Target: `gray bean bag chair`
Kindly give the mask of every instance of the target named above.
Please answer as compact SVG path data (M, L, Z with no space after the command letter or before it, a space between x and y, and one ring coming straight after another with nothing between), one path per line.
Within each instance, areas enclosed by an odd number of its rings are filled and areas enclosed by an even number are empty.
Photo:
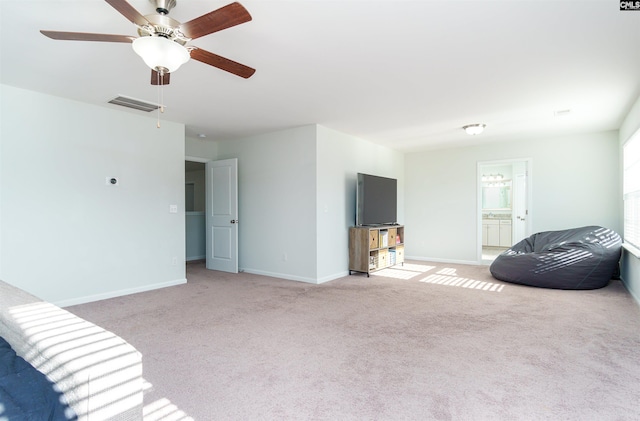
M621 252L621 238L615 231L598 226L587 226L573 229L537 233L519 242L498 256L490 266L490 271L494 278L508 282L546 288L583 290L601 288L607 285L617 271Z

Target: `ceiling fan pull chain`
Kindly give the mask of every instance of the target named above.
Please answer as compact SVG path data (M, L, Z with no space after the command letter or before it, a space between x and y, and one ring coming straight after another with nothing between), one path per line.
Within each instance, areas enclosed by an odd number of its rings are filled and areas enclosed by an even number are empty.
M159 84L160 88L160 109L161 113L164 113L164 103L163 92L165 72L163 71L161 75L161 78L162 84Z
M157 121L157 128L161 128L160 121L160 116L161 110L163 113L163 107L161 99L161 92L162 87L161 80L161 73L159 70L157 73L156 71L157 83L157 87L158 91L157 92L159 107L158 106Z

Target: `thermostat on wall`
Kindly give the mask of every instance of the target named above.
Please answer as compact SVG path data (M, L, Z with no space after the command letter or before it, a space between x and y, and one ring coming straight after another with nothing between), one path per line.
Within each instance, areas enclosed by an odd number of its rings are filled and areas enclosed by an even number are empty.
M119 181L118 178L114 177L106 177L106 184L108 185L112 185L116 186L119 185Z

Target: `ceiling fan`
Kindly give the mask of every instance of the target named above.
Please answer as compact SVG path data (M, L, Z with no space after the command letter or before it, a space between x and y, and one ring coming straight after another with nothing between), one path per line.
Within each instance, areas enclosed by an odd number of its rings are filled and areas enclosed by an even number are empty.
M187 45L191 40L250 21L252 17L240 3L235 2L184 23L179 22L169 17L169 12L176 4L176 0L149 0L155 7L157 14L143 16L125 0L104 0L136 26L139 37L125 35L103 34L76 32L66 32L43 30L39 31L44 35L55 40L69 40L132 43L134 51L141 56L147 65L152 69L151 78L151 85L169 85L170 75L190 58L247 79L255 73L255 69L191 45Z

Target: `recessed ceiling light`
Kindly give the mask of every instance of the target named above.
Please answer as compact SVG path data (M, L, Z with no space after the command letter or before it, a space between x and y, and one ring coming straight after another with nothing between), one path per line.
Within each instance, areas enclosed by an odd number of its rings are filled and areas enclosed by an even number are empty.
M558 110L554 111L554 116L558 117L562 117L567 116L571 114L571 109L565 109L563 110Z
M197 137L202 138L206 138L206 134L202 133L201 133L197 135L199 136Z
M483 132L483 131L486 126L486 124L470 124L472 125L467 125L462 127L468 135L477 135Z

